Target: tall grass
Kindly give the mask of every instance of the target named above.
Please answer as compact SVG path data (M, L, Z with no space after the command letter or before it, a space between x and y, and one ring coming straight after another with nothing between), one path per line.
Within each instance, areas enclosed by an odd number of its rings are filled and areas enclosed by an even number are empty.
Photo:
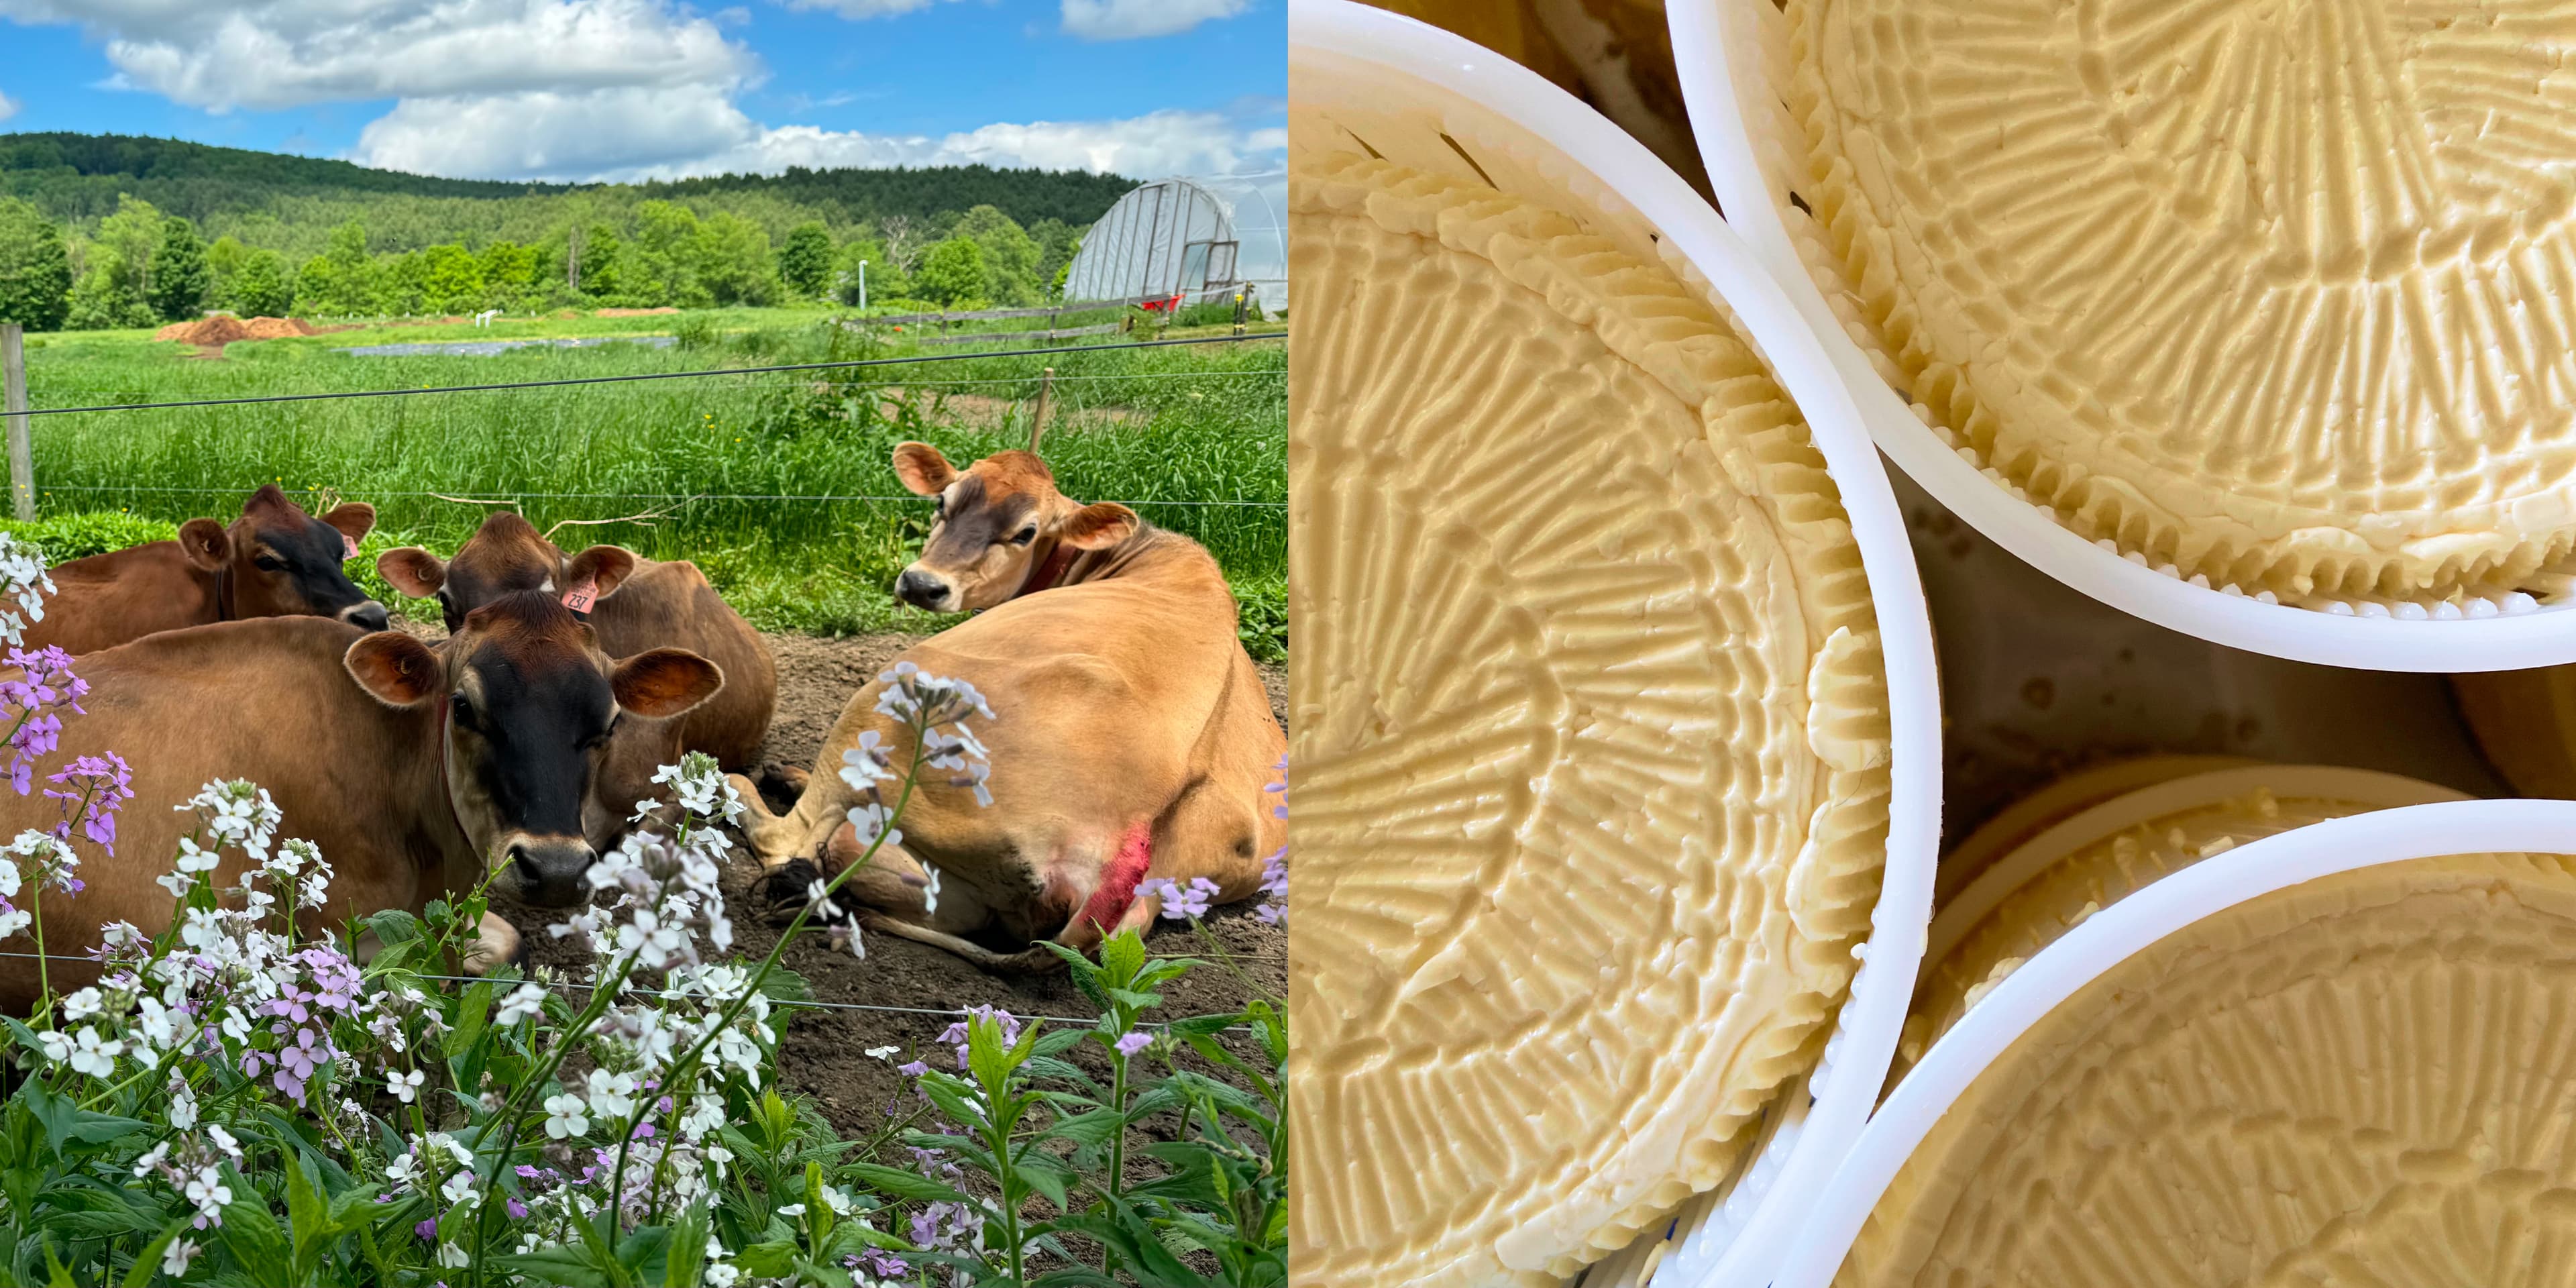
M909 437L931 442L960 462L1025 442L1043 367L1054 367L1053 416L1042 448L1065 491L1078 499L1126 501L1152 521L1205 542L1263 620L1285 577L1285 351L1275 343L928 361L823 373L775 373L576 387L37 417L32 426L41 513L118 512L167 521L230 512L253 487L274 481L301 498L371 501L386 532L449 553L497 502L509 502L568 546L611 541L654 557L696 559L744 612L766 627L824 632L937 628L938 619L894 605L885 589L925 532L929 503L905 494L888 465L892 445ZM666 351L630 345L517 351L493 357L380 357L340 354L346 335L235 345L223 361L189 360L132 336L54 341L30 353L31 399L37 408L507 382L911 355L875 340L811 324L743 330ZM409 328L366 337L386 343L416 339Z

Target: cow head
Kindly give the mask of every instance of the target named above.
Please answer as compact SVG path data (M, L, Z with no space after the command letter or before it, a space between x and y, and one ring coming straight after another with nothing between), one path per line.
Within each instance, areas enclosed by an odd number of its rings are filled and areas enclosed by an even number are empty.
M580 903L590 894L583 876L596 854L584 834L584 806L622 718L671 719L692 709L719 690L724 678L712 662L682 649L656 649L615 661L601 651L594 631L550 593L511 591L463 615L455 631L436 648L400 631L370 634L351 645L343 660L350 674L377 700L401 709L443 704L445 789L455 816L503 892L533 905L559 907Z
M586 582L596 587L595 597L604 598L635 568L635 556L618 546L593 546L568 559L527 520L515 512L500 510L487 517L474 536L448 562L417 546L390 550L378 557L378 570L391 584L411 597L437 599L450 632L456 632L470 613L513 592L536 591L558 596Z
M1113 503L1082 504L1060 494L1046 464L1032 452L1002 451L959 471L933 446L907 441L894 448L893 465L900 482L915 495L938 497L938 508L920 557L900 573L893 592L903 602L934 611L952 612L985 609L1020 595L1048 560L1060 552L1105 549L1125 541L1139 529L1140 519L1130 508Z
M388 611L353 584L343 566L376 519L372 505L344 502L317 520L273 484L260 488L245 504L241 517L228 526L206 517L182 524L177 540L188 562L207 572L229 573L230 615L239 618L309 615L337 618L371 630L387 629Z

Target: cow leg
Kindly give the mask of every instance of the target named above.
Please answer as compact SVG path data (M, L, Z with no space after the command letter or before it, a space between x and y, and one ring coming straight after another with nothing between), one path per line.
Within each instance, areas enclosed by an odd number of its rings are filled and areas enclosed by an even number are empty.
M835 829L843 825L849 804L847 788L836 778L811 780L794 808L783 816L770 812L754 783L738 773L727 778L745 806L740 825L753 853L765 867L774 869L800 858L810 859L819 854Z
M483 976L505 964L517 965L524 970L528 959L528 947L516 927L496 914L487 911L480 919L476 939L464 947L462 954L464 972L469 975Z
M1264 856L1284 841L1284 825L1267 815L1274 798L1262 790L1264 784L1216 777L1204 780L1187 790L1157 824L1150 877L1168 878L1185 885L1198 876L1213 880L1219 888L1212 902L1220 904L1246 899L1258 891L1262 876Z
M941 948L995 973L1025 975L1041 975L1063 969L1064 962L1039 943L1015 953L1000 953L961 937L869 911L861 914L859 920L863 929L909 939Z

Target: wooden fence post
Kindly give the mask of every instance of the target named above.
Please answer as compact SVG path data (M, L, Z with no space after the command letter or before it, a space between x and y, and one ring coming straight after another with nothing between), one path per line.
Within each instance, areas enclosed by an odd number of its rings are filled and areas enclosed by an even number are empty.
M23 521L35 518L31 449L29 436L28 399L22 325L14 323L0 323L0 379L5 385L6 438L11 490L15 517Z
M1052 367L1042 369L1041 386L1038 395L1029 442L1029 450L1033 455L1038 451L1040 440L1046 426L1051 409Z

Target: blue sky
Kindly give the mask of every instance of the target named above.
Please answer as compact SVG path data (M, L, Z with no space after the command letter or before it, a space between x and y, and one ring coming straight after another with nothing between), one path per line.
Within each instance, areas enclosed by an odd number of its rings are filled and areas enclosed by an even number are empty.
M152 134L467 177L622 178L806 165L988 162L1111 169L1141 176L1276 169L1284 142L1285 48L1283 0L757 0L738 6L703 9L669 0L0 0L0 129Z

